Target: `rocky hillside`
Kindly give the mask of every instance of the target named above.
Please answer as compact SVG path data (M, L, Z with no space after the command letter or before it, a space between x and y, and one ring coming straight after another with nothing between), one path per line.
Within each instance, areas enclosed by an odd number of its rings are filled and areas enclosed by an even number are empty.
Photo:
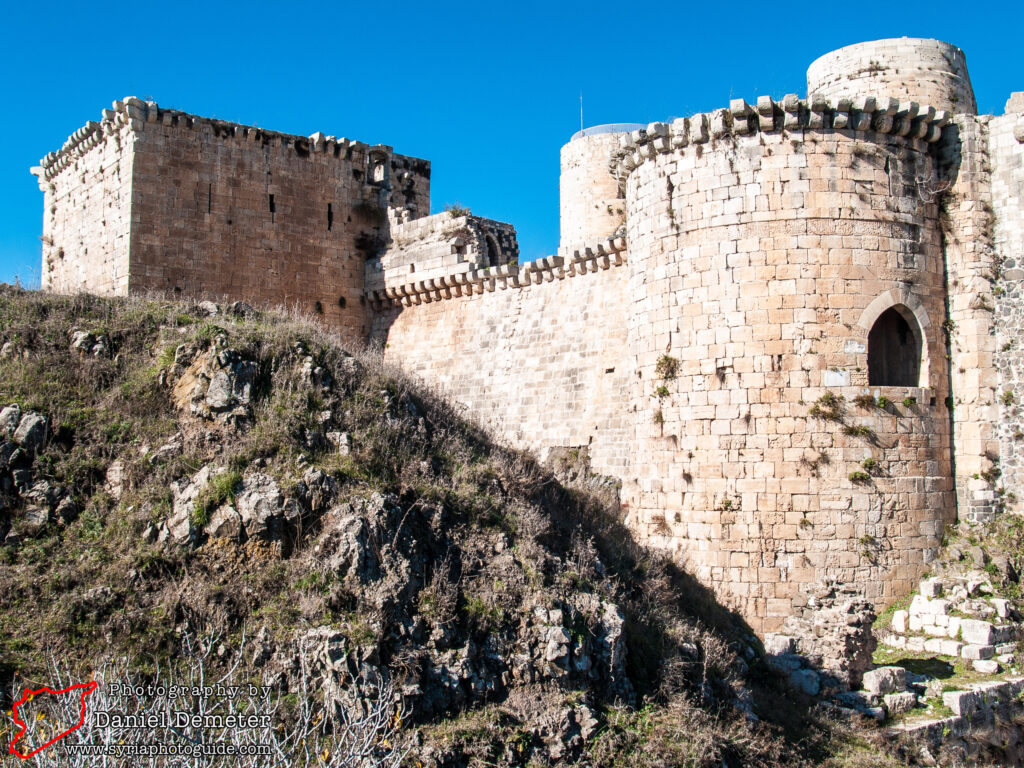
M497 445L447 403L384 366L374 352L346 350L312 322L230 306L49 296L5 288L0 297L0 685L6 694L23 681L44 679L53 658L85 672L107 657L130 657L142 676L174 659L188 635L219 636L217 660L291 691L301 668L336 707L355 706L354 696L393 686L410 713L402 725L413 742L408 765L433 766L574 764L600 766L888 765L870 733L823 719L764 658L757 639L685 573L635 545L617 516L617 488L587 472L585 452L566 451L552 468Z

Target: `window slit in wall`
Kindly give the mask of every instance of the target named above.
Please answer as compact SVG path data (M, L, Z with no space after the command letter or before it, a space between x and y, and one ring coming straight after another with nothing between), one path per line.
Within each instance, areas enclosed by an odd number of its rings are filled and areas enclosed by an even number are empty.
M275 220L275 216L276 210L275 203L275 199L273 194L269 194L269 201L268 199L269 206L269 210L271 214L272 224Z
M208 199L207 214L211 213L212 209L212 182L208 186Z
M328 202L327 207L327 230L330 231L332 230L333 222L333 215L332 204Z

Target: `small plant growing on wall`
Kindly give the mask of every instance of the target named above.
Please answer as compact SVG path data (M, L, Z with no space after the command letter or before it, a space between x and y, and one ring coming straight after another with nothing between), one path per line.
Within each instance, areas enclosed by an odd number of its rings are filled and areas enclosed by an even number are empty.
M1001 476L1001 470L997 465L993 465L992 467L980 473L980 478L990 484L994 484L997 479Z
M904 407L909 408L913 406L917 403L916 397L910 396L904 398L903 403Z
M862 460L861 465L863 470L870 474L876 473L879 469L879 464L877 460L871 457Z
M445 206L445 211L449 213L453 217L471 216L471 210L457 201Z
M867 393L864 393L854 398L853 402L859 407L866 410L876 407L878 404L874 396Z
M739 503L730 497L726 497L718 504L717 511L723 512L739 511L740 507Z
M1012 406L1015 402L1015 397L1012 391L1008 390L1001 395L1000 399L1004 406Z
M888 397L884 396L880 396L877 400L877 407L883 410L887 410L892 405L892 401Z
M838 396L831 392L825 392L812 406L808 412L811 417L829 421L842 421L843 399L841 395Z
M801 457L800 461L801 465L807 468L812 476L817 477L819 476L820 468L822 466L827 466L830 462L828 455L824 453L820 453L813 461L805 456Z
M849 436L855 437L859 437L867 439L871 439L875 436L870 428L862 425L846 425L843 429L843 433Z
M869 534L865 534L858 539L858 543L861 547L860 555L873 564L877 563L877 556L875 551L878 547L878 542L875 537Z
M863 484L870 481L870 475L866 472L859 470L849 473L848 477L851 482L857 484Z
M667 387L663 385L659 385L655 390L655 396L660 400L665 398L669 396L669 391Z
M664 381L675 379L678 373L679 363L678 359L667 354L664 354L658 359L655 370L657 375Z

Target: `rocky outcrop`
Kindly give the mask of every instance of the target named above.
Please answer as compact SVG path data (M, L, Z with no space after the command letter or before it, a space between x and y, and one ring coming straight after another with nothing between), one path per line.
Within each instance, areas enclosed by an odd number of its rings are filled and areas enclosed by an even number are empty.
M193 416L230 424L244 424L250 418L253 401L253 388L257 374L257 365L253 360L247 359L236 350L223 348L224 338L220 345L216 344L208 351L201 351L195 346L182 344L175 351L174 366L164 374L166 381L173 382L173 397L179 408Z
M39 536L51 523L66 524L77 518L78 506L65 487L38 476L34 466L39 453L45 449L50 439L49 421L44 415L33 411L23 411L16 403L0 409L0 510L0 542L16 547L25 539Z

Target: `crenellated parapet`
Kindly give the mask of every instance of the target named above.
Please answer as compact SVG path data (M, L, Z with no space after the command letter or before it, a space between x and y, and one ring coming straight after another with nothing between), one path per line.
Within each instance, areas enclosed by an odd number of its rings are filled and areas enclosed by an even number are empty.
M949 112L911 101L901 101L892 97L861 96L854 98L841 98L833 102L819 96L803 99L789 93L781 102L762 95L753 105L740 98L732 100L729 107L674 120L670 123L658 122L620 136L618 149L611 154L610 168L621 184L634 168L657 155L692 148L694 152L705 145L761 133L838 130L891 135L929 142L937 141L950 118Z
M620 237L598 242L563 255L551 256L528 262L485 268L471 268L463 272L422 280L410 281L393 285L385 285L382 277L372 281L368 280L367 291L374 309L380 310L390 306L410 306L514 288L520 288L588 274L624 265L627 259L626 240Z
M112 108L102 110L101 121L90 121L70 135L60 149L41 159L37 175L43 180L49 180L77 161L93 148L126 129L139 133L156 126L173 127L203 133L222 142L235 142L241 145L275 145L299 157L332 156L365 165L386 159L398 159L398 166L407 166L409 171L429 177L429 161L395 155L388 145L371 145L358 141L317 132L307 136L279 132L218 119L199 116L179 110L163 108L153 101L144 101L134 96L112 102ZM392 168L370 168L367 181L381 183L390 175Z

